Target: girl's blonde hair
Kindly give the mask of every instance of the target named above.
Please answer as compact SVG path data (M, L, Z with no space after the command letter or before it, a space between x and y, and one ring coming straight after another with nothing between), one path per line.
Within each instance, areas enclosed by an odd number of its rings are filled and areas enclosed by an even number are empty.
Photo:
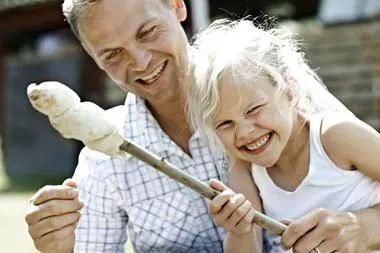
M256 25L248 19L233 21L226 19L216 21L196 37L193 45L194 81L189 85L188 111L189 118L193 128L198 130L212 148L221 147L213 126L213 119L220 105L218 84L223 74L230 74L234 80L250 80L264 75L269 76L273 83L278 89L278 95L285 91L291 94L293 104L297 109L310 114L334 107L338 110L345 108L337 101L332 101L334 105L327 104L316 98L323 93L331 94L326 92L322 82L306 63L298 42L286 31L278 29L268 29Z

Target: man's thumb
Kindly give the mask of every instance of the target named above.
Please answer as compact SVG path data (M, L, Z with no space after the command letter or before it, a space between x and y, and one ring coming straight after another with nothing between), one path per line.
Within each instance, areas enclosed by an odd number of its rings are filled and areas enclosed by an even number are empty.
M224 191L225 190L229 188L226 186L220 181L216 179L210 179L209 184L212 188L220 192Z
M73 179L69 178L67 179L63 182L64 183L62 184L70 187L77 188L77 184L76 183Z

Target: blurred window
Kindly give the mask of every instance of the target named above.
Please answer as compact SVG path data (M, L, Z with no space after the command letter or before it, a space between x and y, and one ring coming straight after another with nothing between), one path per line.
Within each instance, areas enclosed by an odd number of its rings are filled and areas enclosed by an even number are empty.
M370 18L374 17L380 13L380 0L321 0L321 4L319 12L319 17L323 23L327 24L331 24L351 22L370 19Z

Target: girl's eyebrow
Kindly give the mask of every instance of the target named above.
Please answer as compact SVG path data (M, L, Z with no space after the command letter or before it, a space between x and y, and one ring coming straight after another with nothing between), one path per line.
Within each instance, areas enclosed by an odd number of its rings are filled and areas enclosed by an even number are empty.
M212 123L215 127L216 126L220 124L220 122L221 122L224 120L217 118L213 120Z
M255 100L247 104L247 106L243 109L248 110L249 110L253 108L253 107L257 107L258 106L264 102L264 100L261 96L259 99L255 99Z
M218 114L218 117L215 117L212 122L213 126L216 127L222 123L223 122L227 120L230 120L228 119L222 115L224 117L220 117Z

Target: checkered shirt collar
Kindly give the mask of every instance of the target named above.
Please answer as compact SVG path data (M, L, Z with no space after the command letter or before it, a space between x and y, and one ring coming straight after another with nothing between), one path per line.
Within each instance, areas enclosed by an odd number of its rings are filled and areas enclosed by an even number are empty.
M138 116L135 123L138 125L137 130L141 136L143 136L146 141L139 143L143 147L153 152L158 155L163 155L164 153L169 151L171 154L175 154L181 157L190 158L186 153L181 151L178 147L166 134L161 128L157 121L153 116L146 104L145 100L135 94L129 93L125 102L125 105L129 111L136 111ZM199 135L196 133L192 136L190 141L195 138L199 138ZM124 136L127 137L129 129L124 129ZM129 119L127 114L125 121ZM126 126L130 124L123 124Z

